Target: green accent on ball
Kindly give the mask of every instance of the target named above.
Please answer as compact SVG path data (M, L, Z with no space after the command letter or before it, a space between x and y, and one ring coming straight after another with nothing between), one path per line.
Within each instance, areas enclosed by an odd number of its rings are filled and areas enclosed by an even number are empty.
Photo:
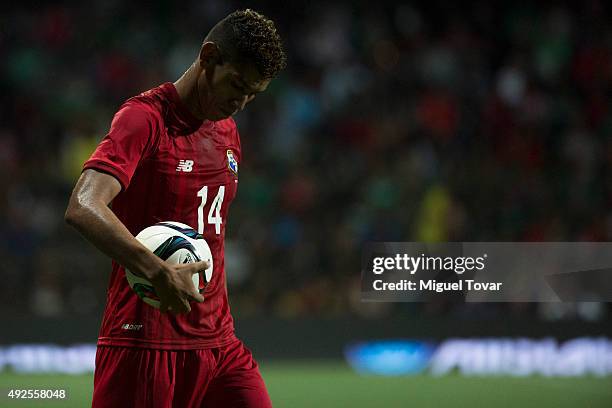
M133 285L133 289L137 294L140 298L150 297L151 298L158 299L155 290L153 286L144 284L142 283L136 283Z

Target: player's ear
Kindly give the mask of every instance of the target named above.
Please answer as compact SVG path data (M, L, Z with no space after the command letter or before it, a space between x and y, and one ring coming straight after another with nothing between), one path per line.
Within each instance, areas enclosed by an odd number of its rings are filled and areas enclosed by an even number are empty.
M217 45L213 42L209 41L205 41L202 45L200 52L199 59L200 66L204 69L210 69L217 65L223 64L220 51Z

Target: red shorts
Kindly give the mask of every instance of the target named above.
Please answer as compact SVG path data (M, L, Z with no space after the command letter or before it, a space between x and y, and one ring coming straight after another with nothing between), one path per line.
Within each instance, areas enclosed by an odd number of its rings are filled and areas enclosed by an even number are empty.
M239 340L221 348L190 350L162 350L108 346L97 346L92 408L121 408L125 407L144 408L201 408L218 407L271 408L271 402L257 365L250 352Z

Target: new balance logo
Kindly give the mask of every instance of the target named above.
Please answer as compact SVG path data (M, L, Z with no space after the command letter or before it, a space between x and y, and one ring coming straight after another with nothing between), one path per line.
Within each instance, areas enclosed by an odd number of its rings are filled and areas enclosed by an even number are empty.
M125 323L127 324L124 324L120 327L124 330L127 330L138 331L142 329L143 325L141 324L131 324Z
M177 172L191 172L193 168L194 161L192 160L180 160L178 165L176 169Z

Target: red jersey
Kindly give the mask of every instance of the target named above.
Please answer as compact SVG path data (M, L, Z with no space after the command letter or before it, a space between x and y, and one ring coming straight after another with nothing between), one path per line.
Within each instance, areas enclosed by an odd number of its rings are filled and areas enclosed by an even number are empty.
M86 163L83 169L93 169L113 175L120 183L123 189L112 202L112 210L134 236L143 229L160 221L177 221L191 226L203 235L212 252L214 269L212 277L203 294L206 300L202 303L191 302L192 312L176 316L170 313L164 313L144 303L128 285L123 267L113 261L104 315L98 341L99 345L133 346L162 349L188 349L221 347L235 340L233 322L228 303L224 263L224 238L228 208L236 193L238 180L238 165L241 157L239 137L234 120L230 118L215 122L197 120L181 101L173 83L167 83L127 100L115 115L109 132Z

